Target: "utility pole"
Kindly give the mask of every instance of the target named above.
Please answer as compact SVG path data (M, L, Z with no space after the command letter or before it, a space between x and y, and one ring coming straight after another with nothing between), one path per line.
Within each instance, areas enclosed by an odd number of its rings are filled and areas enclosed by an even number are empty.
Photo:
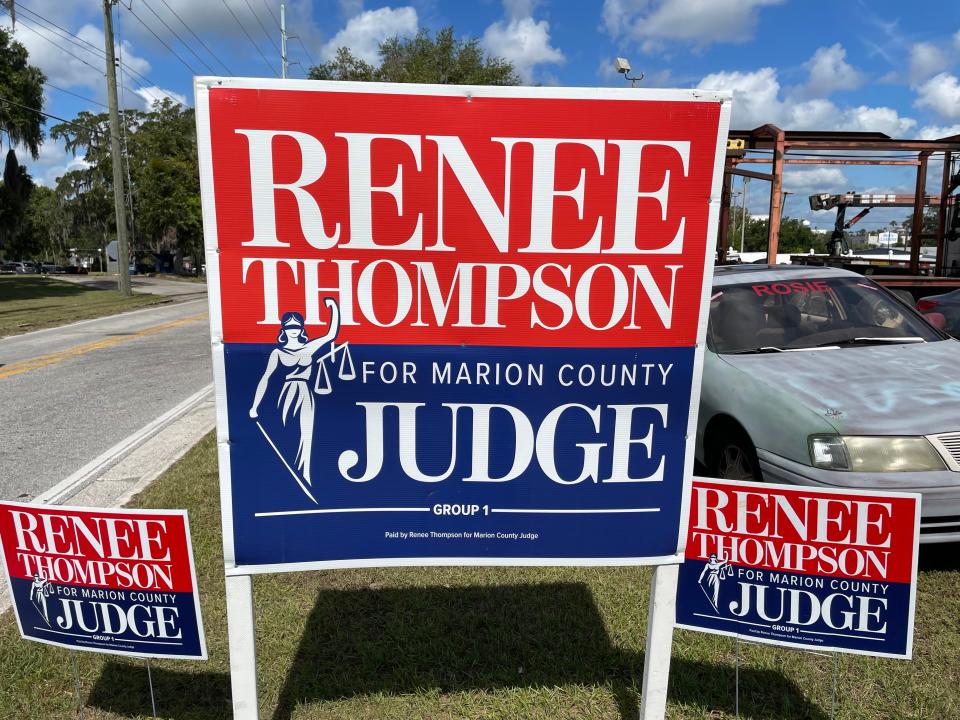
M749 177L743 177L743 184L741 210L740 254L743 255L744 249L744 239L746 219L747 219L746 212L748 188L750 179Z
M281 53L282 75L283 80L287 78L287 69L288 65L287 54L287 37L285 21L285 3L280 3L280 18L281 40Z
M110 122L110 136L117 237L118 287L121 294L128 296L132 295L129 272L129 250L120 136L120 122L118 108L116 69L112 15L112 8L117 0L103 0L107 88Z

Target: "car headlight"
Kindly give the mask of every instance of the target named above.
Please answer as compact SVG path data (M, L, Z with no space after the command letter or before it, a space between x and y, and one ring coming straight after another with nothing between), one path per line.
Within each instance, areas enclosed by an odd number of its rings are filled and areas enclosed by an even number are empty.
M859 472L907 472L945 470L946 465L933 446L923 437L865 436L814 435L809 437L809 448L812 464L816 467L826 469Z

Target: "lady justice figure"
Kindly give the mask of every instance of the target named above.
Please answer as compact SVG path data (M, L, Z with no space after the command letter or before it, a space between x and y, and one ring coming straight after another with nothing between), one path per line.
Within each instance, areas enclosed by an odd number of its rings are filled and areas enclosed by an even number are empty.
M326 298L325 303L330 312L329 330L320 338L310 341L305 331L303 315L295 312L287 312L282 316L278 345L271 353L264 373L258 384L249 415L253 419L257 418L260 404L267 390L270 379L278 368L282 367L285 374L277 405L280 409L283 426L293 422L299 423L299 439L295 464L307 484L312 484L310 465L314 425L315 407L311 383L315 356L320 349L337 338L340 322L338 305L330 298Z
M707 584L710 590L708 597L716 611L718 609L720 582L732 570L729 566L729 561L725 559L718 560L717 554L711 554L709 560L705 565L699 577L698 582L702 585L705 575L707 579Z

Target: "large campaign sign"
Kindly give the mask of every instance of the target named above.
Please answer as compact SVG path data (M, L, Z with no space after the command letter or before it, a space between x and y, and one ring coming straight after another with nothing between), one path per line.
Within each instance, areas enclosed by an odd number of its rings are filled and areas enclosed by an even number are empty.
M72 649L124 655L182 659L207 659L186 511L83 508L0 502L0 544L21 637Z
M911 658L915 603L920 496L912 494L855 491L701 479L694 479L685 561L680 570L677 598L677 626L739 637L762 643L899 658Z
M200 78L197 82L197 113L218 410L222 493L227 565L243 572L385 564L620 564L677 561L686 514L685 472L690 473L703 337L729 111L729 99L710 92L453 87Z

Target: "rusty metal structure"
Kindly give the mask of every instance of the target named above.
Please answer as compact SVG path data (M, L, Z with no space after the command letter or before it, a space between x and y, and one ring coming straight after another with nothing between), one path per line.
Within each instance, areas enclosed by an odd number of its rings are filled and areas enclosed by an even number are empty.
M770 182L767 262L776 263L784 196L783 177L785 165L845 165L912 166L917 167L915 192L911 199L913 210L909 274L920 274L920 248L924 238L934 239L937 247L937 272L943 272L949 210L957 208L960 199L954 193L960 186L960 173L952 170L960 159L960 135L934 140L913 140L895 139L879 132L848 132L784 131L770 123L748 131L731 131L728 138L718 243L718 258L721 263L726 260L733 175L763 180ZM931 159L942 156L944 162L939 193L930 195L926 187L928 165ZM938 219L934 234L923 235L923 209L928 206L938 206ZM742 166L764 164L771 166L771 172L760 172Z

